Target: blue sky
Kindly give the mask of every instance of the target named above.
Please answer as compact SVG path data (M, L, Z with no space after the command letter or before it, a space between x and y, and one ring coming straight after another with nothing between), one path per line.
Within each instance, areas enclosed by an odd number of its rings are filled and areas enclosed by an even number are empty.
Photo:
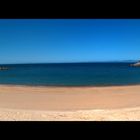
M0 63L34 63L67 62L82 62L105 61L112 61L131 60L135 60L140 59L140 19L0 19Z

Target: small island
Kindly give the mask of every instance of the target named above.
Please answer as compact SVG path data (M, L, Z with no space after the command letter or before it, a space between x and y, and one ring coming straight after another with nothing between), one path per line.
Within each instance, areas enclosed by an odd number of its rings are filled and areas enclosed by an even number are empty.
M8 70L9 68L8 67L4 67L0 66L0 70Z

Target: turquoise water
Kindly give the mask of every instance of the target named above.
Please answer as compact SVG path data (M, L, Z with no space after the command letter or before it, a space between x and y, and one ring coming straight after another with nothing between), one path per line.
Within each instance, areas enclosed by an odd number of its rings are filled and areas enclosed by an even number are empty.
M25 64L9 65L5 65L9 67L9 70L6 70L0 71L0 84L4 84L23 85L29 85L50 86L99 86L120 85L129 85L140 84L140 67L132 67L131 68L130 63L66 63L62 64Z

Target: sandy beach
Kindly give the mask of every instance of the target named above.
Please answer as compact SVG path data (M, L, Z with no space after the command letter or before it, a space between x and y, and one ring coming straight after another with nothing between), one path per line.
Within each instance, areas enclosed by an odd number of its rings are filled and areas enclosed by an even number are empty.
M101 121L105 120L109 121L116 120L140 120L140 85L130 86L123 86L101 87L38 87L22 86L18 86L0 85L0 120L14 120L12 121L25 120L60 121L75 121L73 120L79 121L83 120L85 121L92 120Z

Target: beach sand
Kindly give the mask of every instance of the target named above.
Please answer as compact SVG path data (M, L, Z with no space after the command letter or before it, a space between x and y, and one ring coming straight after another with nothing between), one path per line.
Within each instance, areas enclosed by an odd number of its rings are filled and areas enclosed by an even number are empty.
M123 86L101 87L40 87L22 86L18 86L0 85L0 120L11 120L15 121L22 120L33 120L58 121L80 121L82 120L87 121L92 120L101 121L105 120L109 121L118 120L140 120L140 85L130 86Z

